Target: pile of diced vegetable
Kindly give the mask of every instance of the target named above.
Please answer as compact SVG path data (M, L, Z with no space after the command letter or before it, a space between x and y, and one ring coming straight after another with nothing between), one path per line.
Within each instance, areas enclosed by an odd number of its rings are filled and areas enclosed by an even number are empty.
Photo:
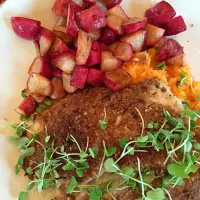
M56 0L52 9L58 16L57 22L53 30L49 30L41 26L41 22L36 20L22 17L12 17L11 21L14 32L20 37L24 39L34 41L36 49L37 56L33 61L28 71L29 77L26 88L23 92L27 96L17 109L17 112L26 117L35 112L36 108L36 103L42 103L46 97L53 99L59 99L64 97L68 93L74 93L79 89L83 89L87 84L98 87L104 84L113 91L120 89L129 85L132 80L129 74L121 68L123 63L131 60L135 52L140 52L152 47L157 48L157 59L161 62L166 61L171 64L182 63L184 59L183 47L176 41L172 39L168 39L164 36L176 35L186 30L185 22L181 16L175 17L176 13L172 6L166 2L162 1L146 11L146 16L129 18L119 4L123 0L111 0L107 1L106 5L101 4L95 0Z

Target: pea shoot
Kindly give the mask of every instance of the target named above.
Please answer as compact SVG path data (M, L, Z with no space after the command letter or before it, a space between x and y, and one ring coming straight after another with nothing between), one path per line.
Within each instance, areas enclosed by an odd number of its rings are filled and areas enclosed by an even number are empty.
M106 110L104 107L104 119L103 120L99 120L100 129L103 130L105 130L107 128L108 124L107 120L106 122L107 114L106 115Z

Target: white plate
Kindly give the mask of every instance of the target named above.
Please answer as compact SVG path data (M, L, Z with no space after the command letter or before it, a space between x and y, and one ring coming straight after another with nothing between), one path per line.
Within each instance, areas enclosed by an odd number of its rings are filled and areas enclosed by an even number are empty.
M11 16L24 16L37 19L41 21L43 26L48 28L52 28L56 20L56 16L52 13L51 8L54 0L7 0L0 8L0 119L7 118L14 121L18 119L18 115L13 111L18 105L21 100L20 95L21 90L24 89L27 78L27 71L30 64L35 56L35 50L33 45L31 42L21 39L15 35L11 28L10 19ZM178 15L183 15L188 27L188 31L180 34L175 38L185 47L185 51L187 54L187 60L190 64L195 78L200 80L200 69L199 65L200 61L200 36L199 38L200 23L199 12L200 4L200 0L190 0L192 1L184 0L169 0L168 2L174 6ZM12 145L8 144L4 136L10 134L10 129L2 124L0 120L0 190L0 199L9 200L17 199L18 194L25 186L27 181L22 172L18 177L14 173L14 168L18 155L14 144ZM142 16L144 12L152 3L150 0L124 0L122 4L129 16ZM46 194L42 194L37 200L42 199L51 199ZM37 199L31 194L29 200ZM195 26L190 27L191 23Z

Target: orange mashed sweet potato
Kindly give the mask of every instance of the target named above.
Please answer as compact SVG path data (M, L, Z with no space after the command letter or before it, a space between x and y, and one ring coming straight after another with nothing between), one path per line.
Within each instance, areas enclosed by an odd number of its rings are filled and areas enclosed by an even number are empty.
M152 48L147 51L135 53L133 59L130 61L123 64L123 69L129 73L132 77L132 81L134 85L135 84L148 79L156 77L157 78L167 84L171 89L172 93L173 93L183 102L187 102L189 105L190 109L196 110L200 110L200 82L198 82L194 81L191 72L189 65L181 66L167 66L162 69L157 68L158 64L159 64L156 59L156 49ZM180 73L181 74L182 74L186 77L184 82L180 83L181 79Z

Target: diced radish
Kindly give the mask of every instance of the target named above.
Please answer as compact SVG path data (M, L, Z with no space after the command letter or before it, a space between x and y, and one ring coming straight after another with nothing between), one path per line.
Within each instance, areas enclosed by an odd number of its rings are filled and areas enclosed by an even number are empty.
M110 9L115 6L121 3L123 1L121 0L109 0L107 1L106 2L106 8L109 9Z
M176 15L176 13L174 9L170 4L165 1L162 1L156 4L151 8L146 11L146 16L148 19L148 23L158 26L160 26L167 22L171 19Z
M98 87L102 85L103 84L104 72L100 71L102 70L95 69L91 68L93 69L89 69L89 72L87 78L87 83L93 86Z
M103 51L108 51L109 50L107 45L101 42L100 44L99 42L100 48L100 50Z
M73 71L76 64L75 58L76 58L74 54L70 52L66 52L64 53L63 53L59 55L52 60L52 65L57 67L61 69L63 71L68 74L71 74L72 70Z
M173 39L169 39L173 44L173 52L172 57L177 56L183 54L184 54L184 50L182 49L184 49L177 41Z
M38 36L39 33L41 29L41 22L36 20L31 19L22 17L11 17L11 21L14 32L20 37L27 40L35 40Z
M132 80L131 76L124 70L122 69L118 69L113 71L107 72L105 73L104 80L104 84L113 91L116 91L122 88L129 86L131 84Z
M76 66L72 74L70 83L72 87L73 86L76 87L80 89L83 89L85 85L87 78L88 72L88 68L87 68L84 66Z
M31 114L35 112L36 108L34 100L32 96L27 96L29 97L26 97L16 110L18 113L26 117L30 116Z
M56 37L50 49L49 54L53 57L54 57L62 53L70 51L69 50L69 49L67 45L60 39Z
M62 75L63 79L63 86L66 91L71 94L78 90L78 88L70 85L71 75L70 75L63 73L63 77Z
M92 4L97 2L95 1L97 0L85 0L87 2Z
M186 63L185 54L182 54L171 58L166 61L167 66L168 65L175 66L184 66Z
M73 37L70 36L65 33L65 28L64 26L62 31L59 31L53 30L54 35L60 39L67 45L71 45L73 42Z
M105 14L102 9L98 6L94 6L86 10L82 11L78 13L77 14L77 20L78 26L88 32L90 32L92 31L106 26L106 21Z
M118 39L118 37L116 33L110 29L106 27L103 31L103 33L100 39L100 41L108 45L110 45L117 41Z
M156 43L154 46L156 48L158 48L158 50L163 46L167 39L164 37L163 37L157 42Z
M67 18L66 29L66 33L71 36L73 37L77 37L79 30L79 28L76 22L76 17L75 19L76 13L81 11L81 8L74 3L72 2L68 4L68 13Z
M64 97L65 95L65 91L63 87L63 82L61 78L55 77L57 78L53 78L51 81L51 82L53 85L54 89L50 97L53 99L59 99Z
M85 4L84 0L72 0L73 2L83 9L85 9Z
M78 38L76 38L78 37L74 38L73 45L77 50L78 46Z
M102 71L106 72L118 69L119 68L121 68L122 62L122 61L113 56L112 52L108 51L102 51L101 54L101 65L100 67Z
M88 33L88 34L91 38L93 40L99 40L100 36L101 38L102 33L101 29L97 29L93 31Z
M36 52L36 56L39 57L41 56L40 51L39 42L40 41L36 40L35 39L34 44Z
M163 26L166 31L165 35L168 36L172 35L176 35L187 30L187 28L183 18L181 17L183 16L179 16L177 17L176 17L172 19L165 24Z
M53 69L50 62L48 57L38 57L36 58L35 58L29 69L28 73L29 75L33 73L37 73L49 79L51 78L53 73Z
M87 33L82 30L81 30L78 35L78 46L77 50L76 61L77 65L85 65L87 62L88 58L90 54L92 44L92 40L88 35Z
M53 77L62 77L62 70L58 69L60 68L54 67L53 70Z
M39 33L39 38L40 52L41 56L43 56L47 54L53 42L55 37L53 32L47 29L42 27L41 30L40 35Z
M56 23L55 27L65 27L67 22L67 16L59 16Z
M45 100L46 96L35 94L31 94L30 90L27 88L23 90L23 91L27 97L28 96L31 95L33 98L35 102L40 103L41 103Z
M108 47L109 50L114 53L115 50L117 46L120 42L118 41L109 46Z
M134 52L141 52L143 49L145 41L146 31L144 30L140 30L134 33L128 34L122 38L121 39L122 42L125 42L131 44L132 47Z
M90 55L87 61L87 65L88 67L93 66L99 64L100 64L101 60L101 53L99 43L97 41L93 41L92 44Z
M44 77L36 73L32 73L29 78L27 84L28 88L32 94L35 94L47 96L51 95L51 94L53 91L53 86L51 82L51 81Z
M164 34L165 30L156 26L149 24L147 24L146 27L146 46L152 46L162 38Z
M119 35L123 35L124 33L123 28L122 30L122 26L124 22L122 18L116 15L108 15L107 18L107 24L108 28L109 28L114 32Z
M147 18L145 17L141 18L143 17L139 18L141 17L132 17L134 18L130 18L127 22L122 25L122 27L125 33L133 33L141 29L144 29L147 21Z
M128 17L124 11L121 7L120 5L116 5L116 6L107 11L106 15L108 16L109 15L116 15L121 18L123 19L123 23L127 22L129 18Z
M132 59L133 55L133 50L131 45L127 43L123 42L119 42L114 52L114 56L117 56L115 57L123 61L130 61Z
M56 0L54 4L52 9L53 11L54 12L58 14L63 16L67 16L67 9L68 3L72 0Z

